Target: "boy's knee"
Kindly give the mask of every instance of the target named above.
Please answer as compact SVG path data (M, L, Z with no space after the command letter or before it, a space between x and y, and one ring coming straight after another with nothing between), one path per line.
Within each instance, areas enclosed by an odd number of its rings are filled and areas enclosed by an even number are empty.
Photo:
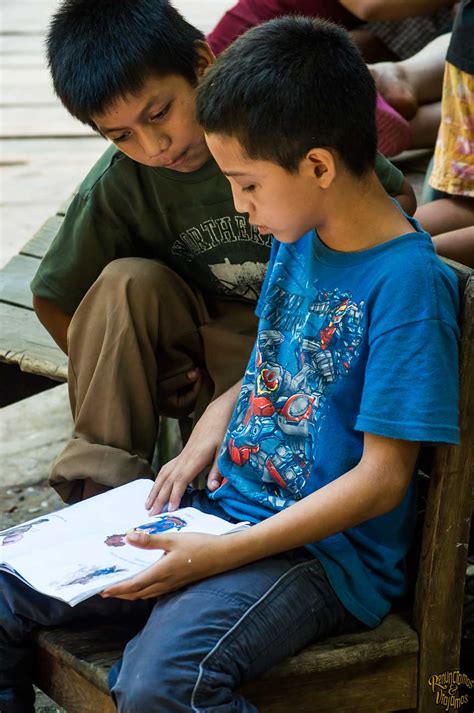
M102 286L116 289L122 285L138 285L142 287L169 279L170 269L158 262L147 258L131 257L115 259L106 265L97 280Z
M152 675L147 675L146 668L136 667L129 674L122 672L112 690L119 712L134 713L143 713L147 711L170 711L176 709L179 702L190 701L192 691L183 691L184 682L178 668L175 680L164 662L159 672L154 669Z
M104 306L110 302L116 308L117 304L124 301L129 304L151 306L153 297L162 302L172 289L178 275L165 265L156 261L145 258L130 257L117 259L106 265L89 292L89 299L97 300L97 296L100 295L100 303Z
M103 270L89 292L85 300L89 309L91 299L96 304L100 303L107 310L106 304L116 311L118 305L126 305L126 309L153 312L154 308L164 307L168 313L173 309L178 315L182 309L189 310L196 310L196 298L193 291L173 269L165 264L151 259L130 257L117 259L109 263Z

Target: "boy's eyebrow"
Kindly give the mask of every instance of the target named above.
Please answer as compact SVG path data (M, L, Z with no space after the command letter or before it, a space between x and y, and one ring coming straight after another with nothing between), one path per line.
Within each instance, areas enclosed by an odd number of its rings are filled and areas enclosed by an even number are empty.
M225 176L236 177L248 176L250 174L247 172L242 172L234 171L236 172L228 171L223 171L223 173Z
M153 105L159 101L159 97L156 96L151 99L141 111L137 117L137 121L140 121ZM98 126L98 128L101 132L106 134L114 131L118 131L122 130L127 127L111 127L109 128Z

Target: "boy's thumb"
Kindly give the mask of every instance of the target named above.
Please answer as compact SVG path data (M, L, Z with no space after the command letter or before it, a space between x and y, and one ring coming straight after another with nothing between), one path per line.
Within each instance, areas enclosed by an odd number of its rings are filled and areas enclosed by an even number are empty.
M134 546L146 549L165 549L163 540L166 539L159 535L150 535L149 533L135 529L128 532L126 538L128 543Z

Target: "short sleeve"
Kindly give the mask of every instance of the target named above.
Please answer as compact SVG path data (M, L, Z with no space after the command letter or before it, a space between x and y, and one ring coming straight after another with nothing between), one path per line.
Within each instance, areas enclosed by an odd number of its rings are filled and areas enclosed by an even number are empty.
M356 420L356 429L362 431L392 438L422 442L459 443L458 407L459 391L458 356L458 332L456 324L434 319L425 319L416 322L405 324L380 335L372 343L369 350L359 415Z
M90 198L86 199L78 194L74 199L61 226L31 283L31 290L36 296L45 298L55 302L65 313L72 314L85 294L108 262L118 257L127 256L131 251L127 247L127 239L113 219Z
M381 153L377 153L374 168L379 180L387 193L392 196L397 196L401 192L404 179L404 174L386 158Z

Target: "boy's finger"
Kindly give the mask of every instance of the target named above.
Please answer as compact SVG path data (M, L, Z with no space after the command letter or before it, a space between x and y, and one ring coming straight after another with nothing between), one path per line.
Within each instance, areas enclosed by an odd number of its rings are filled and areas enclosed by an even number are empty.
M168 479L163 485L156 497L154 502L151 507L149 513L151 515L155 515L161 513L164 507L169 501L170 495L172 488L172 483Z
M171 512L175 510L179 507L182 497L185 491L187 486L187 482L176 481L173 486L169 499L169 503L168 512Z
M212 491L217 489L222 483L223 478L218 468L217 463L217 458L216 458L210 470L208 475L207 484L208 488Z
M145 549L158 549L166 551L168 540L165 536L157 534L152 535L142 530L134 529L126 533L127 542L137 547Z
M156 480L152 487L148 496L145 505L146 509L151 509L152 506L158 494L160 487L160 486Z
M163 484L169 475L168 470L169 464L167 464L162 468L161 468L156 478L154 483L151 488L150 492L145 503L145 508L150 509L160 490Z
M151 489L145 504L146 509L150 509L151 508L159 493L163 487L165 482L170 478L171 478L175 468L175 461L178 459L173 459L173 460L164 465L160 470Z

